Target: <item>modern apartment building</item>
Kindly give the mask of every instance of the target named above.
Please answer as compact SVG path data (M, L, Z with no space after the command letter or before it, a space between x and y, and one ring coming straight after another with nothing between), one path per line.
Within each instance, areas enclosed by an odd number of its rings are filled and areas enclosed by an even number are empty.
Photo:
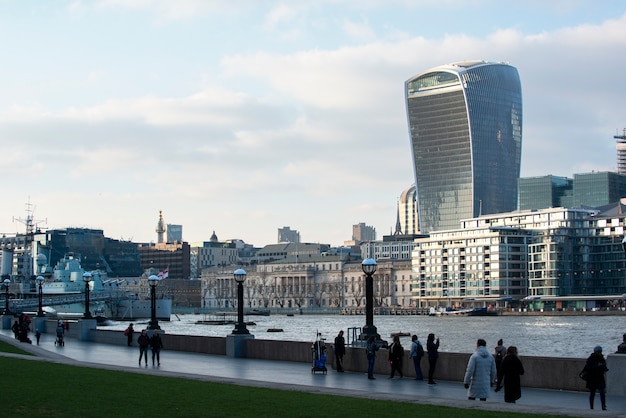
M504 63L494 63L482 61L467 61L437 67L416 75L405 82L406 111L411 142L417 193L419 229L422 233L458 228L460 220L485 214L508 212L517 209L517 185L520 171L522 131L522 100L520 80L516 68Z
M552 303L554 307L587 308L594 307L597 301L619 300L626 291L626 256L621 244L624 234L626 215L620 210L577 209L560 207L548 209L521 211L483 216L462 221L460 229L431 233L429 237L415 240L418 245L413 252L413 297L415 304L422 307L435 306L462 306L487 303L499 306L527 303Z

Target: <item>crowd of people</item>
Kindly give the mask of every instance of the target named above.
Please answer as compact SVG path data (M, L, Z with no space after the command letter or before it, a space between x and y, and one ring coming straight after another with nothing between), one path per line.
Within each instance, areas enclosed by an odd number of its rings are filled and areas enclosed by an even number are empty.
M504 403L514 403L522 397L521 384L525 371L516 346L505 346L501 338L491 353L487 348L487 342L480 337L476 343L476 350L469 358L464 375L463 382L469 400L487 401L493 391L497 393L504 389ZM383 348L388 349L388 362L390 369L389 379L393 379L397 373L399 378L404 378L403 363L405 352L398 335L394 335L390 345L373 335L368 338L365 351L368 363L367 375L368 379L374 380L374 370L377 352ZM409 356L414 368L416 380L424 380L424 373L422 369L422 358L426 355L428 363L427 380L430 385L436 384L434 378L439 355L440 339L430 332L427 337L425 350L417 335L412 335ZM605 384L606 361L602 353L602 347L596 346L587 360L584 368L586 385L589 390L589 399L590 409L594 408L595 393L599 393L602 409L606 410ZM342 330L335 340L337 364L337 371L343 372L343 359L345 355L345 343ZM626 352L626 333L624 339L624 352Z

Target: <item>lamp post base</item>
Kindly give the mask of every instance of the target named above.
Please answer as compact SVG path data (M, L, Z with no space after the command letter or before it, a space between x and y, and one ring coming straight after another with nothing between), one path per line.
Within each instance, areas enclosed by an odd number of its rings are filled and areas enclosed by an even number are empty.
M240 358L244 358L247 356L246 347L246 341L249 339L254 339L254 335L250 334L229 334L226 338L226 355L229 357Z
M380 336L381 335L377 333L377 328L373 325L367 325L363 327L362 332L360 339L364 340L368 340L371 336L374 336L376 340L381 340Z

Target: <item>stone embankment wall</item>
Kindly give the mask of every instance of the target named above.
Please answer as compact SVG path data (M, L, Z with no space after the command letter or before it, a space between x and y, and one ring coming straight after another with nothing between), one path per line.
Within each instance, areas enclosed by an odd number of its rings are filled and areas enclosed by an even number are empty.
M585 391L585 383L577 376L585 363L585 359L547 357L525 357L521 357L526 373L522 378L522 385L527 387L544 388L558 390ZM312 364L313 356L312 343L288 341L251 339L246 341L247 358L299 362ZM226 355L226 337L212 337L163 334L164 349L216 355ZM440 352L434 380L462 381L470 354ZM367 373L367 361L364 348L347 347L343 365L346 371ZM89 340L93 342L122 345L127 343L122 331L96 330L91 330ZM381 349L377 355L375 374L389 374L388 355L387 349ZM413 363L405 351L403 370L406 377L415 378ZM334 366L334 354L332 344L327 344L327 366L330 372ZM428 372L428 362L425 356L420 363L424 374Z

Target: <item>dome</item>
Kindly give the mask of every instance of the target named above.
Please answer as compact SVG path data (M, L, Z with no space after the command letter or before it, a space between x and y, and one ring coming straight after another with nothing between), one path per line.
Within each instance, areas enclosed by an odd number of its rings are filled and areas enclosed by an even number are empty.
M42 266L47 264L47 258L43 253L42 255L41 253L37 255L36 262L38 266Z

